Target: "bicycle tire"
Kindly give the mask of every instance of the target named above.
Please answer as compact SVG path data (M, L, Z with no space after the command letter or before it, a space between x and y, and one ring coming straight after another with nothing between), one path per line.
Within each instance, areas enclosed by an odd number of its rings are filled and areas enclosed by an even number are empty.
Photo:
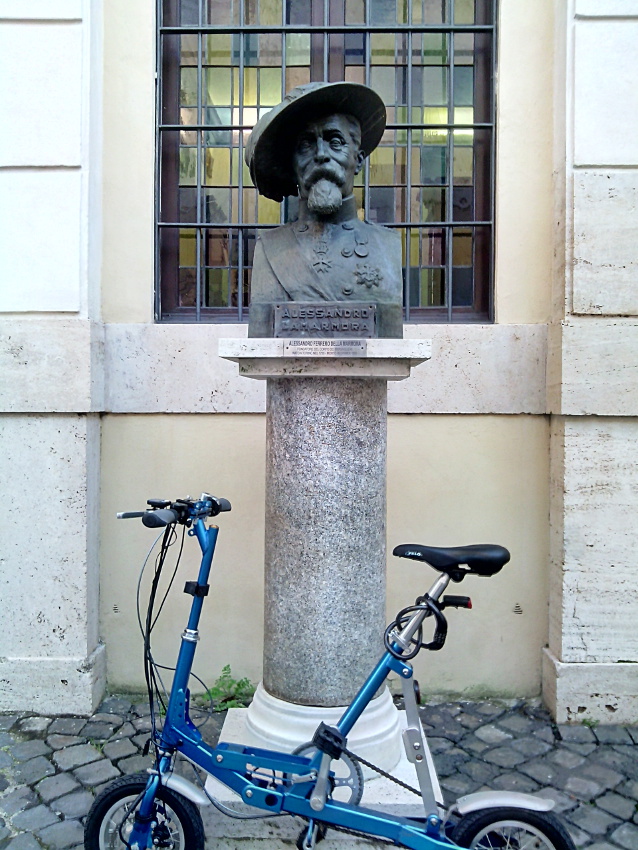
M127 845L124 839L132 826L134 805L147 785L148 774L134 774L119 778L97 796L87 816L84 834L84 850L126 850ZM160 786L155 799L161 801L156 810L158 826L154 836L161 838L160 845L168 850L204 850L205 838L201 815L193 803L170 789Z
M566 829L554 814L510 807L484 809L470 813L461 819L452 832L451 839L456 845L473 850L560 850L575 850L573 842Z

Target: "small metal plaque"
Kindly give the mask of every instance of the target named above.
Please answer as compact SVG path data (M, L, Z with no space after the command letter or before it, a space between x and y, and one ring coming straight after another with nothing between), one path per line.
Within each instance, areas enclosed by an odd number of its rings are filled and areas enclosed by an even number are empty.
M324 339L328 338L361 339L373 338L377 336L376 319L376 305L364 302L286 302L274 304L274 338L307 338Z
M367 353L367 341L363 339L309 339L289 339L284 344L284 355L295 357L339 357L344 358L365 357Z

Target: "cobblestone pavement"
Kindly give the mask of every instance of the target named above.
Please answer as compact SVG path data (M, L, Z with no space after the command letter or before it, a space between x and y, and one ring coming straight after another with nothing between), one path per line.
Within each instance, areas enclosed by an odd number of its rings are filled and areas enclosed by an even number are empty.
M465 793L486 788L532 792L556 800L556 810L565 821L578 848L590 847L594 850L638 850L638 726L556 726L537 702L501 702L434 703L420 710L448 802ZM0 850L39 850L42 846L63 850L82 847L83 820L96 794L117 776L146 769L151 757L141 755L150 727L147 703L131 702L130 698L108 697L91 718L0 715ZM224 715L213 715L203 728L207 740L214 744ZM291 838L273 833L268 846L291 846ZM234 848L242 842L210 840L212 847ZM366 842L354 842L361 846L371 846Z

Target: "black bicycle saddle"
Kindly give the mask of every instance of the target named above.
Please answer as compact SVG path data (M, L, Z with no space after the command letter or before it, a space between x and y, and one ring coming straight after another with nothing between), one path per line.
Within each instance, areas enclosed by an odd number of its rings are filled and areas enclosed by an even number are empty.
M447 548L433 547L417 544L401 544L393 549L393 555L425 562L439 571L448 573L453 581L459 582L467 574L474 574L482 576L490 576L500 571L505 564L510 560L510 552L502 546L490 544L477 544L465 546Z

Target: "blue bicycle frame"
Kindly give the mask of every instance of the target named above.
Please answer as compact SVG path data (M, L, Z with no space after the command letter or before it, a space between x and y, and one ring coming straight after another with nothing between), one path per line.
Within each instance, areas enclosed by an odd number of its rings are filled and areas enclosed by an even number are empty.
M163 779L171 774L174 753L178 752L241 796L247 804L274 814L287 813L315 822L342 827L386 839L415 850L431 850L451 846L439 837L439 811L426 812L423 821L391 815L326 798L319 812L311 806L312 792L320 773L323 754L319 751L310 758L234 744L220 743L214 748L207 745L189 716L189 681L199 634L198 630L204 595L194 593L187 626L182 635L172 688L158 750L158 770L152 771L135 817L128 845L134 849L151 847L151 827L155 797ZM412 666L386 651L337 724L338 730L346 737L391 671L407 680L412 678ZM197 587L207 587L218 534L217 526L206 527L202 518L196 518L189 534L196 536L202 552ZM308 776L308 780L273 787L254 778L254 771L259 768L283 775Z

